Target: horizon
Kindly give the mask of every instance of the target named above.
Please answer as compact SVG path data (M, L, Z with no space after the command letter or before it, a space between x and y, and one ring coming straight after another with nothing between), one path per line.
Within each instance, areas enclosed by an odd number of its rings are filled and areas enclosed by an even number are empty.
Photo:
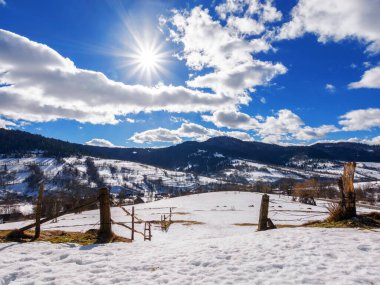
M269 145L273 145L283 147L309 147L318 144L337 144L341 143L356 144L361 144L371 146L380 146L380 144L375 144L371 143L369 144L365 142L354 140L325 140L318 141L308 144L272 143L265 142L259 141L247 141L237 138L229 136L219 136L211 137L205 140L201 141L189 140L169 145L157 146L128 146L108 145L107 146L108 142L103 142L100 138L98 141L90 143L78 143L67 140L62 140L52 137L44 136L40 134L34 134L23 130L15 129L16 130L8 129L3 130L10 131L19 131L28 133L28 134L41 136L46 139L56 139L66 143L83 145L84 146L100 147L105 148L114 148L137 149L152 149L167 148L172 146L176 146L184 143L193 142L201 143L206 142L210 140L221 138L225 138L250 143L260 143Z
M111 147L159 148L190 141L203 141L213 137L228 136L243 140L283 145L312 145L319 142L352 142L380 145L380 39L379 0L317 1L210 1L91 1L46 1L28 2L17 0L0 0L0 128L15 129L74 143Z

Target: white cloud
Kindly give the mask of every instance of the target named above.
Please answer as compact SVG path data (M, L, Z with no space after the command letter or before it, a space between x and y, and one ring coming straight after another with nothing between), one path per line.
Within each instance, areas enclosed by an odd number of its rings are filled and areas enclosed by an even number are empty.
M182 139L174 132L168 129L162 128L158 128L156 129L148 130L143 132L137 133L136 133L129 139L136 143L155 142L162 142L177 143L181 143Z
M347 139L337 140L321 140L313 143L313 144L320 143L337 143L344 142L361 143L371 145L380 145L380 136L377 136L370 139L366 138L355 138L357 137Z
M300 0L297 5L293 8L291 13L292 17L291 21L283 25L278 36L281 39L291 39L299 37L306 33L313 33L317 35L320 42L325 42L329 40L338 41L345 39L354 39L367 44L367 52L376 53L380 52L380 0Z
M18 125L13 122L6 120L0 118L0 128L7 129L9 125L10 126L16 126Z
M327 84L326 83L325 88L328 92L333 93L336 91L336 87L332 84Z
M366 71L365 72L360 81L351 83L349 84L349 88L353 89L362 88L380 88L380 65L379 67L375 67Z
M243 34L252 35L257 35L262 33L265 29L265 28L264 24L257 21L251 18L247 17L239 17L231 16L228 18L227 25L230 27L234 29L238 32Z
M130 118L126 118L126 122L130 123L134 123L137 121L134 119Z
M62 56L48 46L31 41L26 38L10 32L0 29L0 84L10 84L0 88L0 114L10 119L44 122L64 118L97 124L115 124L119 122L116 116L132 113L163 110L171 112L202 112L215 110L237 104L237 99L218 94L206 93L180 86L160 85L153 87L148 87L140 85L128 85L108 79L103 73L77 68L72 61Z
M368 109L364 109L354 110L347 113L341 116L340 119L339 124L343 126L343 130L348 131L370 130L373 128L380 127L380 108L370 108Z
M6 5L6 1L4 0L0 0L0 5Z
M227 0L223 3L218 5L215 9L218 14L219 14L220 18L224 20L238 15L244 14L245 17L253 17L258 18L258 22L262 23L273 22L281 20L282 16L281 12L276 9L272 4L273 0L264 0L266 1L258 0Z
M94 138L84 144L93 146L108 147L119 147L114 145L114 144L107 140L103 139Z
M300 117L289 110L283 109L278 111L276 115L264 118L260 116L255 118L243 113L235 111L217 111L210 116L206 115L201 116L205 120L213 123L219 127L225 127L235 129L253 130L261 137L264 142L273 143L278 143L282 141L297 140L310 140L322 138L327 134L338 130L334 125L324 125L317 127L306 126Z
M371 139L361 139L360 142L363 143L371 145L380 145L380 136L376 136L378 137L375 137Z
M252 141L252 139L247 133L238 131L224 132L217 130L213 129L209 129L201 125L187 122L182 124L180 128L174 130L170 130L165 128L159 128L145 131L140 133L136 133L129 139L137 143L163 142L178 143L182 142L184 138L190 138L194 139L198 141L204 141L212 137L221 136L228 136L236 138L247 141Z
M265 97L261 97L260 100L260 101L262 104L266 104L266 102L267 102Z
M263 38L247 38L246 34L252 34L253 30L248 33L247 21L251 23L251 20L243 19L232 16L225 26L211 17L208 10L200 7L195 7L190 12L186 11L174 11L173 16L168 21L171 39L175 42L183 45L183 51L179 58L185 60L188 67L193 70L198 71L208 69L205 74L192 77L187 83L188 86L195 88L209 88L219 94L226 94L232 97L237 97L241 104L247 104L251 99L246 93L247 90L259 85L264 85L270 82L275 76L286 73L287 69L280 63L274 63L261 61L253 59L253 53L267 50L271 48L270 44ZM235 10L240 4L228 1L229 9ZM270 18L269 14L263 17ZM248 25L252 29L252 25Z
M223 111L218 111L214 112L211 116L207 115L203 115L202 118L204 121L211 122L216 126L220 128L223 127L234 129L253 130L258 129L259 123L257 120L244 113L233 111L221 110Z
M172 116L170 117L170 121L175 123L184 122L186 123L189 122L188 120L182 117Z

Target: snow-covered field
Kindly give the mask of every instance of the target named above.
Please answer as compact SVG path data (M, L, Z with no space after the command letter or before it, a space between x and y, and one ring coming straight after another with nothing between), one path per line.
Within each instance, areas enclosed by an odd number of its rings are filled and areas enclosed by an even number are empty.
M237 224L257 224L261 198L260 193L232 192L215 192L167 199L135 206L137 216L146 220L159 220L162 214L168 214L171 206L173 213L172 220L183 220L183 222L172 224L166 233L158 227L154 227L152 241L144 241L142 236L136 235L136 241L131 244L121 243L103 245L81 246L70 244L52 244L40 242L21 244L0 244L0 284L213 284L378 284L380 277L380 232L376 230L297 228L283 228L262 232L256 232L256 226L242 226ZM326 218L325 202L317 201L318 206L311 206L294 202L288 197L275 195L271 195L269 217L278 225L299 225L307 221ZM60 217L57 223L44 224L43 229L58 229L70 231L82 231L98 227L99 215L96 210ZM129 222L130 218L119 208L112 208L112 218L119 222ZM119 226L113 226L113 230L120 235L129 237L131 233ZM19 227L22 223L0 224L0 229L11 229ZM203 224L186 223L186 221L196 221ZM142 230L143 225L137 225L137 230ZM369 211L363 208L359 211Z

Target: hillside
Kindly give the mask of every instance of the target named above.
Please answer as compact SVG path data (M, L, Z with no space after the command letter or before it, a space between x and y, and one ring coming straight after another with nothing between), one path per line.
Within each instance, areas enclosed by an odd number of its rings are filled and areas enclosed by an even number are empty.
M290 164L294 165L296 160L347 161L380 162L380 146L372 146L355 143L321 143L308 146L282 146L257 142L247 142L228 137L220 137L212 138L204 142L187 142L164 148L112 148L83 145L66 142L20 131L0 129L0 154L14 156L23 156L31 152L40 151L46 157L66 157L80 155L85 155L102 158L132 161L168 169L190 171L206 174L217 172L231 167L231 161L235 159L253 161L258 163L285 166Z

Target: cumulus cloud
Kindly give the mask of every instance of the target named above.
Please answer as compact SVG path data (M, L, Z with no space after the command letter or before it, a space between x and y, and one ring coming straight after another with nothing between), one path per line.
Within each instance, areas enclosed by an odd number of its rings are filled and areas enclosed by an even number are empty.
M94 146L107 147L120 147L115 145L109 141L104 139L94 138L84 144Z
M281 20L282 16L281 12L276 9L273 5L273 0L267 0L263 1L261 0L226 0L225 2L216 6L215 10L219 14L220 18L224 20L230 17L234 17L235 15L239 15L244 14L244 17L253 17L258 18L258 22L262 23L273 22Z
M349 84L349 88L353 89L362 88L380 88L380 65L379 67L375 67L366 71L365 72L360 81L351 83Z
M48 46L34 42L26 38L4 30L0 30L0 101L0 114L8 118L16 120L20 119L38 122L50 121L62 118L97 124L115 124L119 122L117 116L132 113L163 110L171 112L203 112L217 109L237 104L236 98L193 90L182 86L160 85L153 87L148 87L140 85L128 85L110 80L103 73L77 68L71 60L62 56Z
M292 17L291 21L283 25L278 36L279 39L293 39L301 36L306 33L312 33L317 35L319 41L324 42L329 40L338 41L345 39L354 39L367 44L366 50L371 53L376 53L380 52L380 20L379 16L380 10L380 0L337 0L333 1L329 0L300 0L297 5L293 8L291 13Z
M339 124L343 126L343 130L348 131L370 130L377 127L380 127L380 108L370 108L368 109L364 109L354 110L347 113L341 116L340 115L340 119Z
M136 143L155 142L161 142L178 143L182 142L182 139L173 131L168 129L162 128L156 128L158 129L153 129L138 133L136 133L129 139Z
M234 129L253 130L258 129L259 123L256 119L244 113L236 111L229 111L224 110L215 112L211 115L203 115L202 118L204 121L211 122L218 127L225 127Z
M361 143L371 145L380 145L380 136L377 136L370 139L366 138L358 138L356 137L347 139L337 140L321 140L314 143L312 144L321 143L337 143L344 142Z
M170 130L165 128L160 128L149 130L135 134L129 139L137 143L166 142L174 143L178 143L182 142L184 138L191 138L200 141L204 141L212 137L221 136L228 136L236 138L247 141L252 141L252 139L247 133L238 131L225 132L213 129L209 129L201 125L187 122L182 124L180 128L174 130Z
M6 129L10 126L16 126L18 125L13 122L6 120L0 118L0 128Z
M214 123L217 127L224 127L234 129L254 130L261 138L264 142L273 143L278 143L282 141L297 140L310 140L322 138L327 134L338 130L334 125L324 125L317 127L306 126L302 119L291 111L286 109L281 109L273 116L269 116L265 118L261 117L254 118L244 113L236 111L217 111L210 116L204 115L201 117L206 121Z
M173 16L165 22L169 27L171 39L175 42L183 45L183 52L177 56L184 60L189 68L196 71L208 70L205 74L195 76L187 82L188 86L195 88L209 88L219 94L226 94L232 97L238 97L241 104L247 104L250 100L245 91L252 90L255 86L268 84L275 76L286 73L287 69L280 63L275 63L253 59L253 53L269 50L271 47L264 37L254 38L248 36L263 31L265 22L274 17L271 13L269 8L260 8L260 23L251 18L243 18L231 15L230 11L239 10L240 4L233 1L227 1L226 8L216 7L222 17L228 17L227 24L223 26L220 21L214 20L207 9L196 7L190 11L174 11ZM247 9L247 3L243 3L243 9ZM252 16L257 12L251 11Z

